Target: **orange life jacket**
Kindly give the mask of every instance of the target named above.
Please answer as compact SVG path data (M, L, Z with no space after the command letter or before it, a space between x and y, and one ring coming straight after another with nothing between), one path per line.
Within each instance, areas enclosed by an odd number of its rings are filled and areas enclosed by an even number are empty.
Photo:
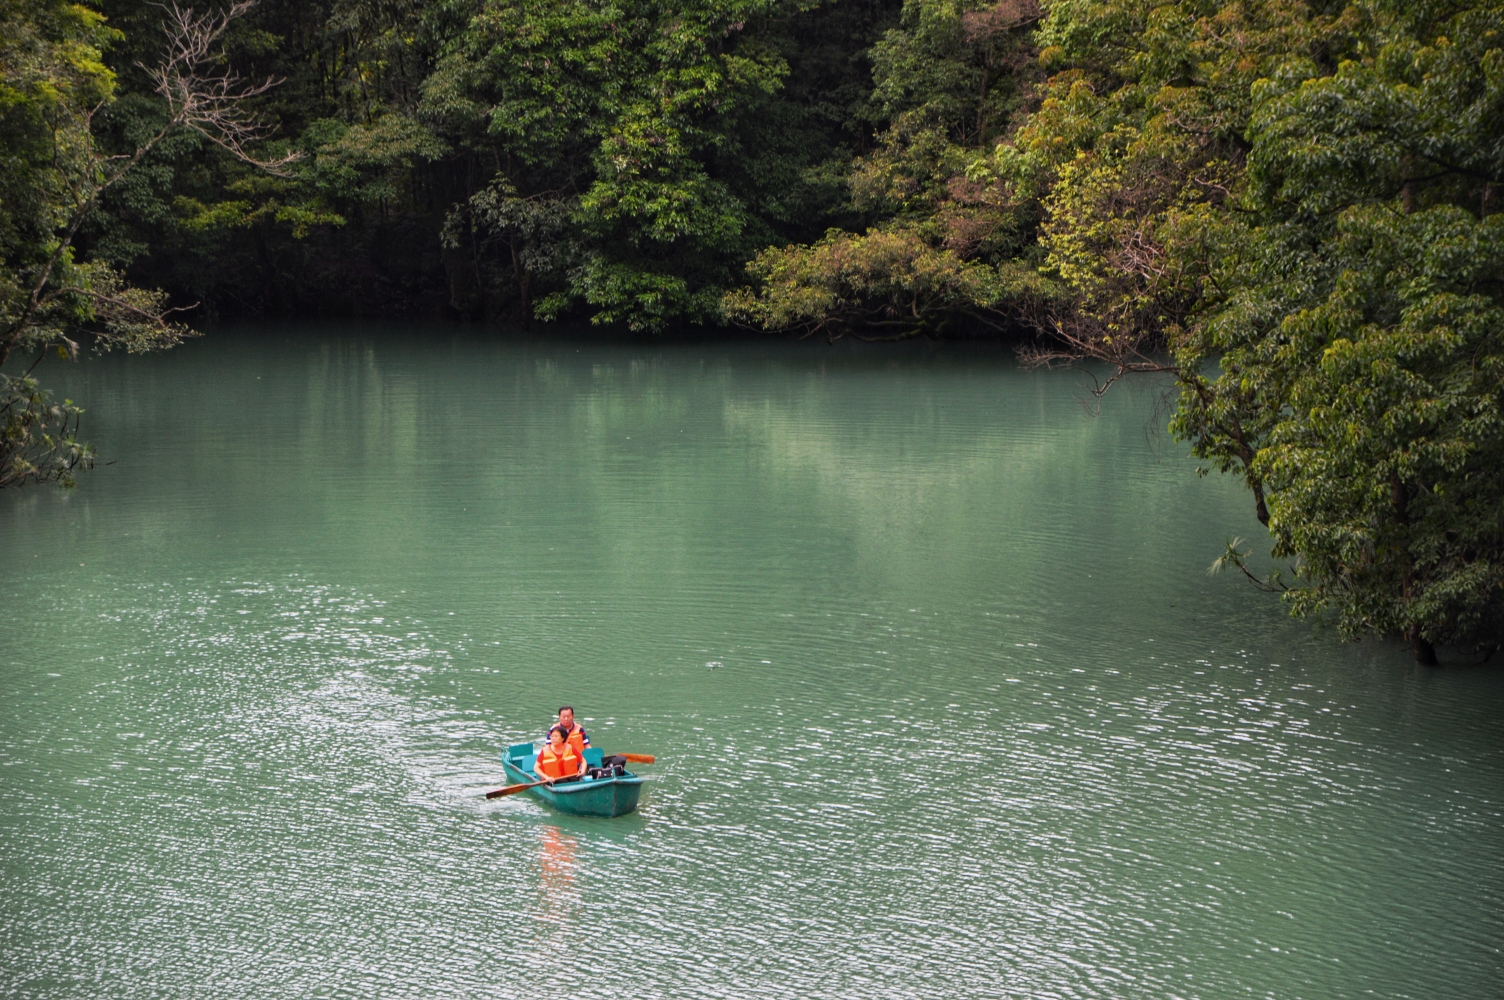
M576 775L579 771L580 757L571 744L566 743L558 753L548 744L538 755L535 766L535 771L540 777L561 778Z
M567 738L567 743L575 752L579 756L583 757L585 749L584 734L583 728L577 722Z

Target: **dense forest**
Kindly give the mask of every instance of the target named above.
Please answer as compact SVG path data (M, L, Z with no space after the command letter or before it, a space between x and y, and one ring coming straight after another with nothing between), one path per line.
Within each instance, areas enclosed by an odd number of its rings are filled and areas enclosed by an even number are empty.
M426 316L530 324L570 317L647 332L693 324L829 337L993 336L1016 344L1028 364L1081 364L1105 390L1121 377L1153 373L1178 387L1171 427L1207 468L1242 479L1284 572L1258 576L1235 540L1219 562L1353 634L1403 635L1426 663L1439 642L1491 652L1504 628L1504 2L1124 0L267 0L190 10L137 0L0 0L0 364L5 363L0 485L70 477L92 454L75 436L78 409L51 399L28 366L50 352L170 347L205 319L252 316Z

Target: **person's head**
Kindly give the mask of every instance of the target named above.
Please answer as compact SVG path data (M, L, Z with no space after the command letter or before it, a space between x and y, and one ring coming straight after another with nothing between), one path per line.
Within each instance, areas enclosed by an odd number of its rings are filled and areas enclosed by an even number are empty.
M567 727L571 730L574 723L574 710L572 706L561 706L558 711L559 725Z
M567 740L569 733L565 727L561 726L554 726L549 731L548 736L550 744L553 748L558 749L562 747Z

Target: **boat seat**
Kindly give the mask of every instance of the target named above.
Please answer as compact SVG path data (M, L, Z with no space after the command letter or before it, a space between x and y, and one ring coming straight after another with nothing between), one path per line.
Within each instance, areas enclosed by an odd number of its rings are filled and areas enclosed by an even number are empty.
M588 767L600 767L603 759L603 751L597 748L591 747L587 747L584 751L585 762Z
M525 761L530 765L535 752L532 743L522 743L509 746L506 756L511 759Z

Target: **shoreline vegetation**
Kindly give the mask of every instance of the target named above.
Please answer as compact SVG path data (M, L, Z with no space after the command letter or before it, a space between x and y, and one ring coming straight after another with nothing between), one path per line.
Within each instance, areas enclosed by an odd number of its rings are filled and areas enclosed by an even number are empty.
M0 13L0 366L0 487L72 479L94 456L76 436L80 407L46 393L44 357L170 348L208 320L253 317L443 317L525 325L581 320L645 334L691 326L837 339L997 337L1035 366L1091 364L1100 394L1122 378L1155 372L1179 386L1170 429L1204 465L1242 480L1283 572L1256 577L1238 539L1214 562L1282 595L1296 614L1329 617L1344 633L1401 636L1426 664L1441 643L1487 658L1504 643L1504 0L1132 3L1127 0L520 0L239 0L190 8L131 0L10 0Z

